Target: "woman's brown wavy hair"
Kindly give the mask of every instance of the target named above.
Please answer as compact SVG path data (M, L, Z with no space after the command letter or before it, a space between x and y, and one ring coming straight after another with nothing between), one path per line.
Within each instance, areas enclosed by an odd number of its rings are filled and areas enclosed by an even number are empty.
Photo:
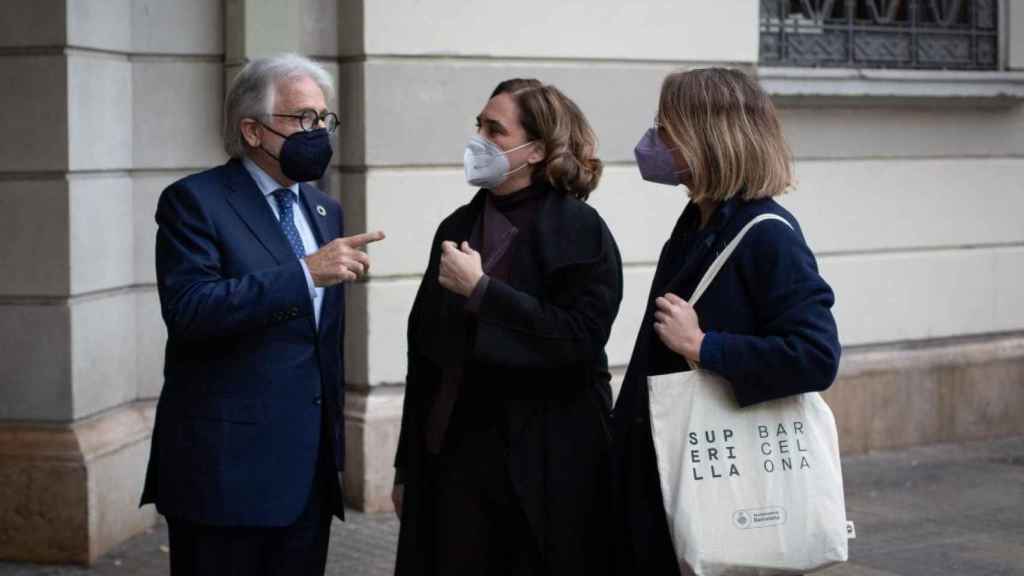
M603 163L596 156L596 136L586 118L575 103L554 86L544 84L538 80L514 78L501 82L493 91L491 98L501 94L509 94L517 104L520 114L519 120L529 138L542 143L545 153L545 159L533 168L533 180L544 179L556 188L584 201L597 186L603 170Z
M704 200L725 201L739 193L744 200L775 196L786 192L792 184L791 157L772 101L756 81L741 71L722 68L707 68L674 73L666 77L662 85L657 121L667 139L666 145L678 148L692 173L691 199L699 202Z

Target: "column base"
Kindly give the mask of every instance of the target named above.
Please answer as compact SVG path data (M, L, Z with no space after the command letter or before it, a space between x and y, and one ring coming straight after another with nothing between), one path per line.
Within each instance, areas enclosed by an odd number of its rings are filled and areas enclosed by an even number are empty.
M837 381L824 395L835 414L839 431L840 446L843 453L859 453L943 442L959 442L1012 436L1024 434L1024 418L1019 417L1024 410L1024 335L1014 334L845 350Z
M390 497L394 479L393 463L400 431L404 387L392 386L348 389L346 396L345 418L346 434L346 467L344 475L344 488L347 503L354 508L366 512L394 511Z
M69 424L25 423L0 423L0 559L55 564L91 564L106 551L156 523L156 511L150 506L140 509L138 505L145 474L156 403L147 401L133 403Z

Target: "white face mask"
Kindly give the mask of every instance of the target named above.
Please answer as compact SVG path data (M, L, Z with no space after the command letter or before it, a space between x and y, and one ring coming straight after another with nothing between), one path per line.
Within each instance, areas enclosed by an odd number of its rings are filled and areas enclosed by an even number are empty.
M464 163L465 175L467 183L473 186L494 189L499 185L511 174L530 165L526 163L514 170L509 170L510 166L506 154L516 151L534 142L530 141L506 151L504 151L494 143L478 135L474 135L466 146L464 154Z

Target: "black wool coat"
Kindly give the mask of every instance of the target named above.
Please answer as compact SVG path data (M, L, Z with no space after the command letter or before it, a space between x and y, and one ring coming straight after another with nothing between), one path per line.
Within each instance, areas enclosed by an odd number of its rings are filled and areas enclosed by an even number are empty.
M614 414L614 458L616 505L619 526L617 562L619 574L658 576L679 574L668 530L650 427L647 376L689 370L684 358L665 347L653 330L654 299L670 291L687 301L713 260L747 223L759 215L769 213L783 217L793 228L774 220L762 221L750 230L695 307L705 338L701 350L700 367L716 372L729 381L739 407L800 393L823 390L832 384L838 368L840 349L835 321L830 311L835 296L818 271L816 261L794 217L772 199L745 201L734 199L721 205L704 231L697 231L698 207L688 204L661 253L641 327Z
M518 238L507 283L492 277L482 298L471 338L466 338L465 298L442 288L438 282L440 243L447 240L459 243L470 238L485 206L484 189L441 223L434 238L429 263L409 317L407 382L396 468L401 470L405 488L396 575L426 574L434 522L423 503L434 496L421 490L427 419L444 370L472 361L477 377L463 382L463 387L485 385L494 396L509 435L506 453L511 484L524 512L546 568L551 574L602 574L610 571L611 489L609 413L611 402L605 347L622 297L621 257L610 231L593 207L549 187L531 226Z

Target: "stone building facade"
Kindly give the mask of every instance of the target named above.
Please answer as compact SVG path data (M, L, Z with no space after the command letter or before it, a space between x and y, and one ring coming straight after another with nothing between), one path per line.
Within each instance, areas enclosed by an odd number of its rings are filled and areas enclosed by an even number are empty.
M796 213L838 299L835 310L845 350L839 383L827 394L839 421L843 449L849 453L916 444L1024 434L1024 308L1020 297L1024 268L1024 29L1024 8L1008 0L902 1L859 2L524 0L515 3L394 0L13 0L0 7L0 212L0 499L0 558L85 563L155 521L153 507L137 509L161 373L165 332L159 314L153 260L155 202L164 186L183 175L224 162L220 131L225 81L248 59L282 51L302 52L322 62L338 79L337 111L342 120L332 168L321 184L346 205L348 230L384 229L389 239L368 248L375 264L371 278L349 288L347 361L349 456L345 488L353 506L386 511L403 393L406 319L437 222L474 192L462 180L461 150L492 87L509 76L535 77L557 85L576 100L597 131L607 172L593 199L619 241L625 263L626 295L607 352L620 374L629 355L659 250L685 201L681 191L644 183L633 165L632 147L654 116L661 77L672 70L703 65L737 66L758 75L778 102L796 162L798 187L782 202ZM842 9L856 9L848 37L837 37ZM918 19L902 38L882 33L911 16ZM969 25L960 42L928 39ZM853 21L865 26L854 38Z

